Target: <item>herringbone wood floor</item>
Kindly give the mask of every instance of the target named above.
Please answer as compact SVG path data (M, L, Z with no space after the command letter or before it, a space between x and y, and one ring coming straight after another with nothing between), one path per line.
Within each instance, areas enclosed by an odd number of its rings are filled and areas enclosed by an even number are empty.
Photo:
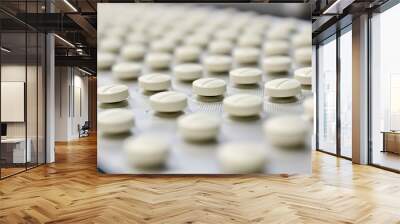
M40 167L7 179L0 181L0 223L155 223L177 224L182 223L309 223L400 223L400 175L375 168L366 166L353 165L348 161L317 152L313 154L313 174L309 176L270 176L266 177L254 176L106 176L96 173L96 141L95 136L66 144L58 144L56 152L57 163Z

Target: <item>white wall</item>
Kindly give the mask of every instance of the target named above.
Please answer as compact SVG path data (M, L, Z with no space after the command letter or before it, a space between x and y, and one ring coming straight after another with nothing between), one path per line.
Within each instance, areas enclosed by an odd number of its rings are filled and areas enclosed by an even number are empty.
M68 109L69 107L68 103L69 97L68 92L69 92L68 88L70 81L70 77L68 74L68 67L56 67L55 70L55 141L68 141L68 119L69 113Z
M56 76L55 107L55 122L56 126L55 139L57 141L67 141L79 138L78 128L78 124L81 125L88 120L88 78L81 72L75 68L67 67L56 67Z

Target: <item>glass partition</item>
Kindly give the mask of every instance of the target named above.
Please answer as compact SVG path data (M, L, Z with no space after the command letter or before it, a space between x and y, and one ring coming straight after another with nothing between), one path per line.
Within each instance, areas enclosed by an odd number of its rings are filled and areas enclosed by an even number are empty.
M27 96L26 101L27 118L27 140L28 144L27 149L30 153L29 155L30 157L27 166L28 168L33 167L37 165L37 161L38 153L37 155L38 143L37 139L38 125L37 121L38 113L38 90L37 86L38 82L38 67L37 65L38 61L37 50L38 52L37 46L38 36L36 32L27 31Z
M46 54L45 49L46 40L44 34L6 14L0 12L0 45L1 49L0 66L0 90L1 95L0 100L1 141L0 148L0 178L4 178L36 166L45 163L45 65ZM35 13L41 10L42 1L29 2L27 6L25 1L17 3L19 12L24 12ZM0 6L6 3L2 2Z
M319 46L318 49L318 100L317 104L318 106L318 130L317 137L318 135L317 147L319 150L331 153L336 153L336 90L336 36L333 36Z
M400 65L398 55L400 51L400 43L399 45L400 33L393 27L398 27L398 21L400 21L400 3L381 13L375 14L371 19L371 74L370 115L370 137L372 142L370 152L370 162L375 165L400 171L400 76Z
M41 33L38 33L38 53L37 76L37 117L37 161L38 165L45 163L46 159L46 153L45 132L46 116L45 118L46 112L45 104L46 94L46 82L45 84L46 78L45 70L46 60L46 41L45 34Z
M2 32L1 37L1 44L2 48L8 51L2 50L1 61L1 107L0 105L2 130L1 143L1 172L2 178L26 170L26 162L30 162L31 155L30 147L30 142L27 142L26 104L27 76L26 55L26 32Z
M340 112L340 155L348 158L352 158L352 34L351 25L342 31L342 33L339 39L340 43L340 60Z

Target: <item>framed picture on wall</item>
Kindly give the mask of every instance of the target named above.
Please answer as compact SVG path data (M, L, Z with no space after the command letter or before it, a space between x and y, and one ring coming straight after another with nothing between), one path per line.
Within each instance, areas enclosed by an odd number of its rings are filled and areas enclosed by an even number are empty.
M25 110L24 106L25 96L25 82L20 82L14 81L16 82L1 82L1 122L24 122L24 114Z

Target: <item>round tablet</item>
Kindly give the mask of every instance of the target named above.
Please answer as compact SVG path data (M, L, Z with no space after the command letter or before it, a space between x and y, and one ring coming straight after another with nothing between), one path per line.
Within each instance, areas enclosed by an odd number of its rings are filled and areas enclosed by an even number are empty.
M256 68L243 67L245 68L241 68L235 69L230 71L230 80L235 84L254 84L261 81L262 79L262 72L260 69Z
M310 67L303 67L305 68L300 68L295 70L294 72L294 76L296 80L297 80L303 85L311 85L312 83L312 68Z
M262 41L261 37L258 35L250 34L246 34L239 37L238 42L238 46L243 47L259 47L261 45Z
M121 47L122 45L122 41L118 38L108 38L100 42L100 50L103 51L113 53L117 53Z
M183 41L186 34L184 31L180 30L173 30L166 34L163 38L164 39L173 43L174 43L175 46L179 44Z
M120 79L130 79L137 78L139 75L140 77L142 67L140 64L128 62L122 62L117 64L116 64L112 67L112 71L114 76Z
M262 110L263 101L262 101L261 97L255 95L247 94L235 94L224 99L223 104L224 111L233 116L254 116L259 114Z
M227 56L217 55L210 55L205 58L204 62L206 69L210 72L220 73L221 72L226 72L230 70L232 65L232 61L231 57Z
M265 55L270 56L284 55L288 55L290 47L288 42L287 41L277 40L275 41L269 41L264 44L264 51Z
M98 88L97 93L97 97L99 102L102 103L111 103L120 102L127 99L129 95L128 87L126 85L118 84L111 84L103 86L102 86Z
M281 147L291 147L304 145L306 141L307 133L308 129L308 125L300 116L296 115L282 115L271 118L264 122L263 127L264 132L268 141L273 145Z
M235 29L224 29L217 31L215 34L215 39L220 40L227 40L233 42L235 41L238 35L238 31Z
M199 60L201 54L201 50L199 47L195 46L180 46L182 47L178 47L175 52L175 56L178 62L194 62Z
M187 98L185 94L179 92L171 91L167 91L163 92L157 93L150 97L150 104L153 109L154 110L158 112L178 112L184 110L187 105Z
M108 38L117 39L122 40L125 36L127 31L127 27L114 25L110 27L105 34L107 35L104 35Z
M104 133L109 134L115 134L127 132L133 127L134 123L134 115L132 111L127 109L115 108L117 109L110 109L103 111L98 114L98 122L99 130Z
M116 57L114 54L103 52L99 52L97 56L97 67L101 70L103 70L111 68L111 67L115 61Z
M130 44L132 45L127 45L122 48L121 53L122 57L126 60L138 60L144 58L144 56L146 53L146 49L144 45L136 44Z
M147 30L148 37L152 40L156 40L161 38L164 34L165 32L164 27L155 25L156 26L154 26L150 29Z
M219 40L211 42L209 46L208 51L211 54L230 54L233 48L233 46L232 42L225 40Z
M157 69L155 70L161 69L165 69L169 68L169 66L172 60L172 58L171 54L167 53L155 52L157 53L149 53L146 58L146 64L153 69Z
M236 48L233 53L234 60L240 64L253 64L258 62L260 51L259 49L250 47L245 47L247 48Z
M142 33L138 33L134 32L136 33L132 33L128 35L126 40L127 40L128 43L133 44L147 44L148 40L148 38Z
M184 139L194 141L202 141L211 140L216 138L218 134L220 125L220 120L217 116L202 112L198 112L196 113L190 114L179 117L178 122L178 130L180 134Z
M292 45L296 48L311 46L312 44L312 42L311 33L309 33L303 32L305 33L300 33L293 36L292 39Z
M266 36L268 40L285 40L289 39L290 35L291 35L291 31L285 27L275 26L273 27L267 31L267 35Z
M190 81L195 80L201 77L202 77L203 69L203 67L199 64L179 64L181 65L176 65L173 70L175 75L177 79L184 81Z
M193 92L198 95L203 96L217 96L222 95L225 93L226 89L226 84L224 80L215 78L203 78L195 80L192 84Z
M301 47L303 48L299 48L294 51L294 59L297 64L311 64L312 52L312 48L310 47Z
M154 74L150 74L144 75L139 77L138 82L139 80L139 85L143 90L148 91L160 91L167 90L171 85L171 79L169 75L160 73L152 73Z
M153 52L164 52L171 53L174 49L175 45L174 42L173 42L169 40L158 40L151 43L150 50Z
M129 163L138 168L151 168L158 167L164 165L167 159L169 152L169 145L167 140L161 137L154 134L147 134L136 137L131 137L125 140L123 146L124 152Z
M263 171L266 160L266 151L263 147L262 144L258 144L249 142L232 142L224 144L218 148L217 157L222 170L226 173L236 174L251 173Z
M287 72L290 70L291 66L291 60L289 57L283 56L272 56L274 57L269 57L264 59L263 62L263 68L266 72L275 73L280 73Z
M283 30L288 30L286 31L292 32L299 28L298 20L293 18L287 18L280 21L275 25L278 27Z
M202 48L203 48L208 44L209 38L207 35L203 35L197 34L187 37L184 41L185 45L189 45L196 46Z
M288 78L281 78L279 79L275 79L265 83L265 94L271 97L292 97L297 95L301 93L301 84L297 80Z
M308 97L310 98L305 99L303 103L304 111L307 116L312 119L314 116L314 101L312 97Z

